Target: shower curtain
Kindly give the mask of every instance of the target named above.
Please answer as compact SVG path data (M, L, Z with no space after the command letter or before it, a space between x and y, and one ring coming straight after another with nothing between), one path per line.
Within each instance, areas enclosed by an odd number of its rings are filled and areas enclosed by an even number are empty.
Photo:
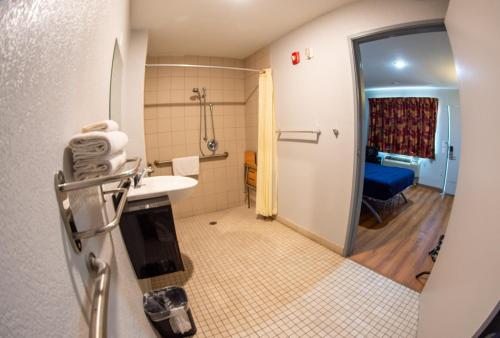
M256 209L257 214L267 217L273 216L277 214L277 149L276 143L277 139L275 124L274 97L272 75L271 69L266 69L259 75L259 98L258 121L258 140L257 163Z

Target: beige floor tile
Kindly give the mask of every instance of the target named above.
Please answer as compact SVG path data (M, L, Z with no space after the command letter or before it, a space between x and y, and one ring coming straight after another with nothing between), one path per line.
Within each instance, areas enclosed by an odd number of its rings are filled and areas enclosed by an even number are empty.
M413 291L332 252L275 221L271 222L257 219L253 210L242 207L180 219L175 223L186 271L157 277L152 280L153 289L175 284L184 287L187 292L200 337L376 337L385 336L414 337L416 333L418 310L418 293ZM209 221L216 221L217 225L210 225Z

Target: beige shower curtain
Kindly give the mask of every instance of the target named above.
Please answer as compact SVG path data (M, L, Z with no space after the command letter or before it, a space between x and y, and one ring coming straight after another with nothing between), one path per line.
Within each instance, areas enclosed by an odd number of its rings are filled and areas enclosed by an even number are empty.
M272 75L271 69L266 69L259 75L259 99L258 122L258 140L257 163L256 209L257 214L267 217L277 215L277 150L276 141L277 141L274 105L274 97Z

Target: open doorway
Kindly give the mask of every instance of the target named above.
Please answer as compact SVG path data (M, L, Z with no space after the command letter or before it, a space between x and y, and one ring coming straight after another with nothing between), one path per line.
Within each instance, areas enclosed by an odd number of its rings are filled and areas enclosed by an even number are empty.
M373 34L353 40L358 82L359 115L358 128L358 169L357 194L353 204L351 231L346 247L351 259L416 291L423 290L428 274L417 275L431 270L435 256L429 254L439 243L446 230L451 209L457 181L460 149L460 129L459 96L454 62L448 37L443 23L431 23Z

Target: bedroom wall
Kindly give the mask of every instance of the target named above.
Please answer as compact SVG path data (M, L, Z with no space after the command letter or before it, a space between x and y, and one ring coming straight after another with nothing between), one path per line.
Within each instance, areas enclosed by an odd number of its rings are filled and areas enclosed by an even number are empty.
M2 152L0 203L1 225L0 248L2 276L0 280L0 337L88 337L88 326L90 307L90 286L93 281L87 272L86 257L90 251L108 262L112 270L108 314L108 337L152 337L153 333L142 311L142 294L126 253L119 230L115 230L111 234L84 241L84 251L78 255L70 247L65 229L61 221L54 190L53 174L63 167L63 154L69 138L86 124L108 118L110 74L115 38L118 38L125 65L128 50L129 22L128 0L110 0L106 1L0 1L0 44L2 48L0 79L0 145ZM103 223L102 209L97 198L97 190L92 190L73 196L76 209L76 219L80 227L98 226Z
M270 48L275 88L276 116L278 129L297 128L304 129L321 128L323 132L318 144L301 142L278 142L278 212L281 217L322 238L342 251L348 226L353 188L355 129L355 112L354 77L349 38L364 32L409 22L443 18L447 7L447 1L371 0L357 2L334 11L303 26L272 43ZM289 53L296 51L303 53L306 47L314 48L315 57L311 60L304 60L298 65L292 66ZM338 139L332 134L333 127L341 131Z
M447 155L446 150L442 148L443 142L447 142L448 136L448 123L447 106L450 105L452 119L451 120L451 143L454 147L454 150L457 160L450 160L446 190L450 194L455 194L458 174L460 147L460 114L459 93L457 89L437 88L403 88L366 89L365 93L367 110L364 117L364 144L366 145L368 133L369 113L369 109L368 98L395 97L437 97L439 102L435 141L435 151L436 157L434 160L426 159L421 159L421 166L419 183L441 189L445 175L446 159Z

